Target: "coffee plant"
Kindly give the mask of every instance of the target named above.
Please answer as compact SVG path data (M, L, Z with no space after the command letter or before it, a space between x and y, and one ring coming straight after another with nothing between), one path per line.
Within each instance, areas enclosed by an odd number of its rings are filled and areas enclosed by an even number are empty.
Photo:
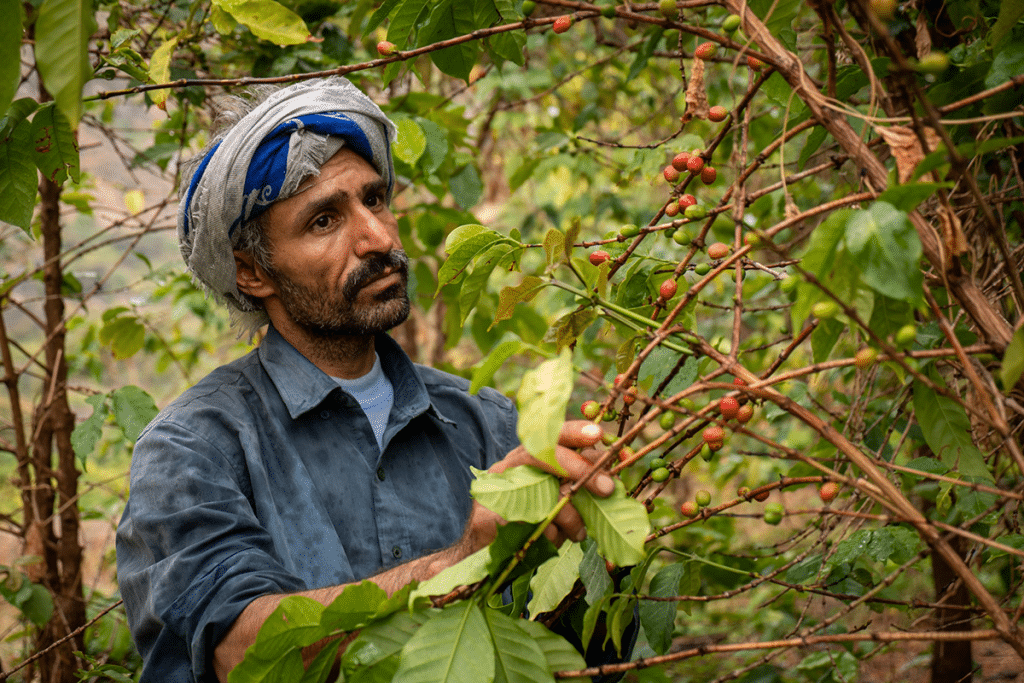
M416 357L517 397L520 437L532 454L551 463L561 423L584 414L607 432L596 465L617 475L617 491L605 500L531 468L476 474L472 495L507 520L493 545L434 578L389 596L370 580L351 586L330 606L297 596L285 598L229 681L540 681L626 674L627 680L874 681L927 652L933 681L965 680L973 672L972 643L995 643L1024 658L1021 518L1024 411L1024 2L685 0L662 2L472 0L169 2L158 6L54 0L20 6L8 0L34 47L28 64L5 42L0 218L6 222L3 313L35 321L34 352L0 329L11 409L4 414L23 502L11 525L24 541L27 561L6 568L0 594L21 613L27 645L22 658L54 680L131 678L126 654L111 657L88 618L83 587L74 572L79 469L105 449L124 454L168 387L152 377L171 368L181 386L216 355L213 339L231 338L223 322L174 266L152 265L139 241L171 238L173 187L151 207L127 192L121 219L92 218L95 176L81 172L75 132L90 127L117 139L109 102L126 101L162 111L130 163L166 177L201 146L220 89L339 73L380 100L398 124L396 211L415 277L409 284L422 310L394 334ZM124 290L149 299L98 303L104 279L85 290L68 265L107 238L142 256L145 272ZM555 548L541 531L568 503L586 520L589 539ZM150 392L106 380L102 361L111 357L144 366ZM59 215L73 209L92 232L72 248L60 246L72 223ZM32 280L43 280L46 301L76 304L33 315ZM21 417L19 382L38 394L34 421ZM39 94L15 99L19 77ZM198 335L183 321L182 308L203 324ZM36 252L43 266L13 265Z

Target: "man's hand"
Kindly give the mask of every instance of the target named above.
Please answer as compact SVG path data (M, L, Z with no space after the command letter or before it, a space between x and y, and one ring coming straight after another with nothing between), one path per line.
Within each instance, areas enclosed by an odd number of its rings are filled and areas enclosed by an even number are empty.
M555 471L550 465L532 457L522 445L508 453L505 458L491 466L488 471L499 473L516 466L529 465L563 478L560 493L565 494L573 482L579 480L589 471L602 452L591 448L600 441L602 434L601 428L588 420L567 421L563 426L556 449L557 462L564 468L565 473ZM467 555L489 544L496 536L498 524L504 523L503 519L495 513L474 502L472 514L465 534L460 544ZM581 541L586 537L586 530L582 519L577 511L570 504L563 507L552 523L545 531L545 535L558 546L566 540ZM595 495L607 498L614 490L614 481L606 471L602 470L595 473L584 486Z

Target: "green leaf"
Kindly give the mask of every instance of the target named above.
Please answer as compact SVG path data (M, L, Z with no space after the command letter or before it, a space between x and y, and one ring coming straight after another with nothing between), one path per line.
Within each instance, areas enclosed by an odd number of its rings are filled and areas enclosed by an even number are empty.
M488 683L494 680L495 672L494 647L488 635L487 623L475 602L467 600L448 606L420 627L403 648L401 662L393 683Z
M1011 32L1014 27L1024 14L1024 0L1003 0L999 5L999 13L997 21L992 27L989 37L989 44L994 47L998 46Z
M149 77L155 83L166 83L170 81L170 62L179 39L180 35L174 35L159 46L153 53L149 67ZM150 96L157 105L163 104L168 96L170 90L164 89L150 91Z
M854 564L862 555L881 563L891 560L898 563L906 562L916 551L920 543L918 535L909 529L896 526L890 526L877 529L863 529L854 532L837 544L835 553L826 560L824 574L845 563Z
M338 596L323 611L320 621L325 628L336 631L352 631L370 622L377 614L379 609L388 599L387 593L375 583L367 579L360 582L346 586Z
M409 118L401 118L397 120L398 134L392 149L396 157L411 166L416 164L426 150L427 140L423 130L416 121Z
M1004 392L1009 394L1024 372L1024 326L1020 326L1015 332L1003 355L1000 376Z
M35 25L35 54L37 66L46 89L52 94L57 105L70 121L72 128L76 128L81 115L81 101L83 85L93 76L88 51L89 39L97 29L91 0L43 0Z
M234 17L219 5L213 4L211 7L210 21L216 31L221 35L228 36L232 34L238 24Z
M387 40L395 44L400 50L409 49L410 38L420 16L428 6L428 0L404 0L391 17L387 35ZM392 62L386 67L383 76L384 85L389 84L397 74L403 62Z
M547 265L552 266L562 262L565 257L565 245L566 239L564 234L556 228L552 227L545 234L543 241L543 247L545 252Z
M0 0L0 16L8 17L0 25L0 112L6 112L16 93L20 79L21 61L20 57L23 34L20 3L16 0Z
M33 152L34 148L30 122L23 118L16 122L5 119L4 137L0 144L0 221L20 227L26 232L30 230L35 200L37 184L36 166L33 162Z
M468 210L479 202L483 192L483 182L476 167L472 164L468 164L449 178L449 189L455 202L462 208Z
M560 547L558 556L550 559L539 567L530 583L532 595L528 605L530 615L537 615L554 609L569 592L579 577L579 567L584 555L582 547L579 543L566 542Z
M938 394L921 382L915 380L913 394L913 403L916 416L926 442L936 456L951 469L957 471L962 475L990 483L995 481L984 461L984 456L971 439L971 424L963 408L953 400Z
M657 27L651 31L640 48L637 50L626 79L627 82L635 80L646 67L656 48L661 41L664 32L661 27Z
M545 281L536 276L529 275L524 277L520 284L513 287L504 287L499 294L499 302L491 328L497 323L511 318L515 307L518 303L531 301L546 285Z
M498 266L507 267L515 258L513 246L504 241L492 245L481 255L475 260L472 272L463 280L459 295L459 305L462 325L464 324L486 286L491 274Z
M545 536L541 535L531 543L523 554L523 549L529 539L537 530L537 524L522 522L510 522L499 525L495 540L490 545L490 555L487 567L491 575L497 575L503 571L511 559L516 558L517 564L508 575L512 581L525 573L530 573L549 559L557 556L557 547Z
M495 345L488 354L474 369L471 382L470 393L475 394L483 387L489 385L495 373L509 358L526 348L526 344L518 338L512 338Z
M258 38L280 46L295 45L307 42L310 36L308 28L300 16L274 0L213 0L215 6L219 6L230 14L241 24L245 26Z
M358 681L381 680L390 681L397 670L399 660L397 655L420 626L428 620L428 612L416 611L411 612L402 610L393 614L360 630L359 636L349 645L342 657L342 668L347 683L354 683ZM379 672L387 675L379 678L373 675L375 668L384 670Z
M910 183L901 185L895 185L888 188L879 196L879 200L893 205L900 210L908 212L913 210L922 202L929 198L939 189L953 187L952 183Z
M883 295L875 296L873 308L869 321L869 328L882 338L893 334L907 323L913 320L913 309L908 303L887 297Z
M597 543L589 536L581 545L584 554L579 566L580 579L585 589L585 595L589 604L594 605L611 592L613 588L612 581L605 563L598 550Z
M142 431L156 415L158 410L152 398L145 390L133 385L126 385L110 393L111 409L115 422L122 430L128 440L133 442L137 440Z
M426 146L420 164L426 174L430 174L436 172L448 155L450 147L448 137L448 131L443 127L428 119L417 119L418 124L424 135Z
M639 607L640 620L651 647L659 654L665 654L671 644L678 602L641 600ZM679 595L679 587L682 574L685 570L685 563L673 563L662 568L651 580L648 594L653 597L674 597Z
M449 237L446 243L447 258L438 271L438 287L435 295L445 286L453 283L462 277L469 264L478 256L494 245L507 240L503 235L492 230L476 225L466 225L455 229Z
M553 475L530 466L517 466L500 473L489 472L471 468L475 478L471 484L471 493L474 499L486 508L498 514L508 521L521 521L535 523L542 521L554 507L559 499L558 482Z
M32 134L35 156L35 164L43 175L56 184L61 185L69 175L77 183L79 179L79 152L77 143L69 122L63 113L56 106L48 105L42 107L34 116L32 122Z
M99 332L99 339L102 344L109 347L113 353L115 359L122 359L130 357L142 349L145 339L145 328L134 315L120 315L105 321Z
M519 627L518 621L494 609L484 609L484 615L490 637L494 645L495 683L530 683L548 681L553 683L554 679L549 670L543 652L527 631Z
M522 444L531 455L550 466L554 471L565 473L556 456L556 447L573 387L572 353L566 350L554 358L541 363L537 368L524 373L517 397L520 418L517 427L517 434Z
M921 243L906 214L887 202L875 201L866 210L854 212L847 224L846 243L861 272L863 280L876 291L889 297L915 304L922 300L922 277L919 265L922 253Z
M543 625L534 621L521 620L517 625L531 636L542 651L550 672L577 670L586 668L586 662L576 648L564 638L552 632ZM588 683L590 679L582 678L575 678L571 679L558 679L570 683Z
M369 34L376 30L387 16L397 5L400 0L386 0L374 11L363 30L365 34Z
M473 4L458 0L441 0L434 5L427 23L421 30L418 42L421 45L440 42L472 32L475 28ZM468 82L470 73L477 59L480 44L476 41L468 41L430 52L433 63L445 74ZM469 206L460 204L465 208Z
M606 498L600 498L593 495L586 489L582 489L573 497L573 504L584 520L588 533L597 543L600 554L613 564L619 566L632 566L644 560L644 546L650 526L646 509L641 502L627 496L621 480L615 479L616 488L612 495Z
M304 672L301 649L321 639L327 635L320 626L320 616L324 608L319 602L304 596L292 595L284 598L263 624L258 633L254 644L247 649L243 661L228 674L228 683L248 683L280 681L300 681Z
M446 594L460 586L471 585L487 577L489 573L488 567L491 557L490 546L477 551L455 564L446 568L430 579L421 583L411 591L410 600L415 600L419 598Z
M93 407L93 411L87 419L77 424L71 434L71 443L77 459L84 465L87 461L88 456L92 454L102 434L102 427L109 413L106 403L107 394L95 394L86 398L86 402Z
M1024 72L1024 43L1018 41L1002 46L993 59L989 72L986 76L984 82L986 88L993 88L1019 75Z
M573 311L554 322L545 338L546 341L554 341L559 352L573 346L577 340L598 317L597 311L590 307L580 310Z

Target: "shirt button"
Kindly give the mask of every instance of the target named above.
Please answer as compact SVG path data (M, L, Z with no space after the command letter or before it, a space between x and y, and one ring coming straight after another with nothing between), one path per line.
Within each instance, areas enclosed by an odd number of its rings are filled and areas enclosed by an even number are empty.
M325 409L321 411L320 415L322 419L328 419L330 416L330 411Z
M396 545L392 549L392 554L394 558L399 559L400 559L402 555L402 551L400 547Z
M385 471L383 467L379 467L376 473L377 477L380 481L384 481L385 479Z

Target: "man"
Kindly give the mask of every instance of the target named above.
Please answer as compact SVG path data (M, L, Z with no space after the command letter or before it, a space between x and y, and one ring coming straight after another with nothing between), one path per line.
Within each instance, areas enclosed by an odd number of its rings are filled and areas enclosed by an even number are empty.
M470 466L498 471L521 464L540 465L517 443L513 403L491 389L469 396L465 380L413 363L384 332L408 316L407 263L389 205L395 180L389 149L396 129L375 104L343 78L302 83L273 93L223 134L201 158L182 196L178 220L181 251L194 277L208 292L231 306L237 323L249 330L270 323L259 348L208 375L161 412L140 437L133 453L130 497L117 533L118 576L131 630L144 661L142 681L224 681L284 594L302 593L328 604L348 584L369 577L390 593L413 580L425 580L492 541L500 520L469 497ZM601 430L586 422L570 422L563 431L557 457L572 479L580 478L591 464L575 450L596 444ZM586 534L578 514L568 506L546 533L556 542ZM597 495L609 495L614 483L602 472L586 484Z

